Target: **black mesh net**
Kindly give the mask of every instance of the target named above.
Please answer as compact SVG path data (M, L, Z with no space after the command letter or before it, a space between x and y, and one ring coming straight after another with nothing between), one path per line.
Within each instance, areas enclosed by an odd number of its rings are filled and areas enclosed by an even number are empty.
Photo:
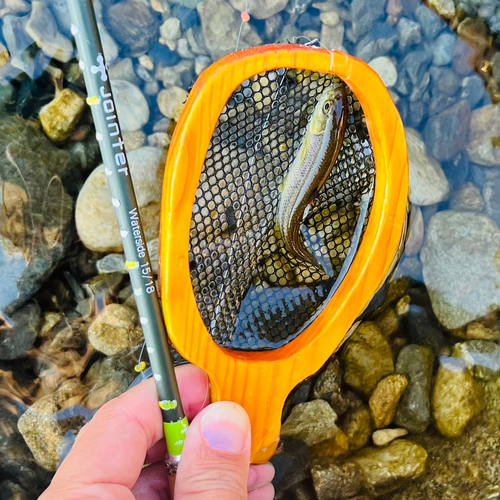
M239 85L228 101L221 114L209 146L197 189L192 213L189 254L192 284L199 311L212 338L220 346L241 350L265 350L280 347L294 339L316 316L345 276L363 235L371 208L375 178L375 168L371 145L360 103L346 86L349 111L344 142L332 172L318 193L301 227L306 246L324 269L297 262L287 251L276 229L276 219L282 183L303 139L309 119L324 89L340 79L332 75L282 68L257 75Z

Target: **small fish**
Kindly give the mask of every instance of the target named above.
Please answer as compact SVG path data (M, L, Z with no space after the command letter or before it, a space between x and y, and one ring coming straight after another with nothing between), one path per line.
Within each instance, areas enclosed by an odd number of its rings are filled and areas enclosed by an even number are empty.
M283 184L278 210L277 225L284 243L285 249L302 263L306 263L322 270L313 254L307 250L300 228L305 216L306 211L327 179L335 163L343 142L346 127L348 112L347 97L345 87L339 84L333 84L325 89L317 103L309 121L304 139L299 150L292 163Z

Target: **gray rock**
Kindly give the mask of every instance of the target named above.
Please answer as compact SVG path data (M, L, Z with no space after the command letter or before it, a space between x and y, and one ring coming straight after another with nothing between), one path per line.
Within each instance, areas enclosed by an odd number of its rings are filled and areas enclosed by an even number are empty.
M436 76L433 75L433 87L441 93L447 96L455 96L461 85L461 79L452 69L448 68L444 68L440 69L436 68L432 68L436 70Z
M450 208L454 210L465 210L478 212L482 212L485 206L484 201L478 188L470 182L465 182L454 194L450 203Z
M337 415L327 402L323 400L315 400L298 404L293 408L291 413L282 425L281 436L302 440L309 446L331 439L335 436L337 428L335 424L337 419Z
M424 235L424 223L421 209L417 206L413 206L411 212L411 219L410 232L407 240L405 246L405 255L409 257L417 255L420 250L423 243Z
M404 482L422 476L426 469L427 457L427 453L423 447L410 441L401 439L394 441L384 448L366 448L357 452L349 461L357 465L361 472L361 476L363 485L370 495L377 496L387 493L396 489Z
M430 9L424 4L421 4L416 7L415 12L415 16L420 25L425 36L429 39L434 39L445 25L445 24L441 19L434 11Z
M157 100L159 109L162 114L167 117L177 121L183 108L188 95L188 94L183 88L173 86L161 91L158 95Z
M32 348L41 326L41 312L39 306L34 302L29 302L15 312L8 320L10 326L4 326L0 331L0 360L9 360L18 359L26 356L27 352Z
M114 64L109 68L109 75L112 82L116 80L124 80L129 82L137 86L141 81L139 77L135 73L133 65L131 58L125 58L120 60Z
M173 86L182 88L186 80L192 81L193 77L193 73L196 63L191 60L181 60L179 63L173 66L167 67L160 66L156 71L155 76L156 79L161 81L166 89ZM201 56L205 62L211 63L210 57L206 56Z
M435 382L433 394L433 415L436 422L436 427L443 436L453 438L463 433L468 424L481 410L481 404L479 387L467 370L464 360L460 358L453 358L442 356Z
M41 130L17 116L4 116L0 121L0 202L3 208L0 223L1 228L0 247L0 311L10 314L36 292L41 284L63 256L70 240L73 201L66 191L62 181L67 176L71 176L71 159L69 153L54 146Z
M399 34L399 48L401 52L405 52L411 46L420 43L422 38L420 25L416 22L410 20L406 18L401 18L397 25L397 30Z
M385 86L389 88L394 86L397 82L398 76L397 70L395 65L390 58L385 56L381 56L374 59L369 62L369 66L376 71L382 80Z
M246 0L229 0L229 2L233 8L240 12L246 11L246 6L248 5L247 11L251 17L258 19L267 19L272 16L285 9L288 3L288 0L256 0L247 3Z
M423 278L428 289L433 309L438 319L446 328L453 329L458 328L497 309L500 302L500 291L497 285L500 280L500 268L498 260L498 250L500 246L500 231L491 219L483 215L470 212L442 211L433 216L428 224L426 240L420 254L423 267Z
M67 36L71 36L71 20L67 2L64 0L46 0L57 22L60 31Z
M123 254L112 253L107 255L101 259L97 261L97 269L100 274L115 272L126 274L128 271L125 265L125 258Z
M196 57L195 62L195 72L198 77L211 63L211 60L209 56L200 55Z
M181 36L181 24L180 20L174 17L170 17L160 27L160 34L163 39L170 41L177 41Z
M120 121L120 125L123 131L129 132L139 130L149 121L149 107L146 99L139 88L132 83L122 80L114 80L112 83L112 88L118 115Z
M118 58L119 50L118 44L108 32L101 21L97 23L98 28L101 39L104 54L107 64L111 64L113 62Z
M431 414L430 399L430 392L432 371L434 356L430 348L414 344L410 344L402 349L397 359L396 366L396 372L405 375L408 380L408 385L400 401L396 412L395 423L400 426L405 428L411 432L424 432L429 423Z
M241 21L239 14L227 3L223 0L205 0L197 5L197 10L200 17L206 48L214 61L231 52L235 49ZM244 23L241 33L239 48L242 49L262 44L260 37L248 23Z
M326 365L323 371L319 375L313 387L313 395L314 399L322 399L329 400L334 393L340 394L341 378L341 373L339 360L334 356Z
M485 208L485 212L500 228L500 199L499 192L500 186L500 175L495 175L486 180L482 190L484 201Z
M448 33L444 33L439 36L435 42L433 49L433 64L436 66L446 66L451 62L452 58L453 51L456 41L456 35Z
M377 21L381 20L385 13L385 5L386 1L384 0L373 2L365 0L353 0L351 7L352 30L355 37L358 38L368 33Z
M323 22L321 30L320 40L323 45L331 50L345 50L343 45L344 35L345 30L343 22L340 22L335 25L330 25Z
M87 248L103 252L122 251L122 244L114 211L110 197L108 184L104 170L104 166L100 164L87 179L78 197L75 213L76 226L80 238ZM145 232L146 240L156 238L158 234L161 192L161 180L163 172L164 162L161 148L143 147L128 154L131 175L133 180L142 222Z
M57 29L57 25L46 3L41 1L34 1L32 4L32 9L30 17L25 27L26 31L47 56L62 62L67 62L72 58L73 52L73 46L70 39L61 34Z
M312 466L311 473L314 487L318 500L340 500L345 498L349 498L361 492L362 486L360 472L357 466L351 463L343 464L337 464L331 463L318 463Z
M417 131L413 129L407 128L405 130L408 152L410 172L410 201L417 205L432 205L441 202L447 198L450 190L450 186L442 169L437 161L428 154L425 145Z
M469 157L472 161L481 165L492 166L500 166L500 149L497 145L496 138L500 136L500 110L498 105L486 105L473 111L471 115L470 126L470 138L467 146L467 150Z
M158 39L158 34L159 22L145 3L135 0L125 0L110 6L108 11L106 21L109 28L114 39L118 41L125 49L128 54L133 57L137 57L146 52L151 44Z
M398 35L396 31L393 27L378 23L367 35L362 38L356 46L355 56L365 61L369 61L377 57L385 55L393 49L398 40Z
M465 77L462 82L462 91L459 98L467 100L473 109L482 99L485 93L484 83L482 79L476 74L469 76Z
M177 52L181 58L186 59L195 59L195 55L190 51L189 42L186 38L180 38L177 43Z
M496 378L500 373L500 346L494 342L486 340L472 340L464 342L456 343L453 347L452 356L463 359L467 368L472 375L476 378L487 381Z
M126 151L129 152L141 148L145 144L146 140L146 134L141 130L131 132L123 132L123 138L125 146Z
M468 101L461 101L437 115L433 116L428 120L424 133L425 141L430 152L437 160L447 160L451 159L462 150L463 150L467 143L470 118L470 107Z

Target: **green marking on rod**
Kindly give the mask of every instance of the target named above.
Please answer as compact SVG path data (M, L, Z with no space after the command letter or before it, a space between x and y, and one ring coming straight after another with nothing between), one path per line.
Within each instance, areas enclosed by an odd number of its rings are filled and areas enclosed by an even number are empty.
M166 439L168 451L171 456L177 456L181 455L185 439L188 426L188 421L186 416L182 420L175 422L163 422Z

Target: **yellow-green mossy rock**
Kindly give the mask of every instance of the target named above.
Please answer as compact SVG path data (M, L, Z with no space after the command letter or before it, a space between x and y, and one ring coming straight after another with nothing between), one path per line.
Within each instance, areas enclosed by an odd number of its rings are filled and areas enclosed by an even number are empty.
M408 384L408 380L403 374L393 374L386 377L380 381L371 396L369 402L372 417L376 428L382 428L388 426L392 421L395 415L397 405Z
M326 460L314 464L311 471L314 487L318 500L338 500L352 497L360 492L362 487L360 475L358 467L352 463L337 464L330 461Z
M55 98L41 109L39 113L39 118L44 131L52 141L57 142L67 139L78 122L86 106L85 100L81 96L69 89L64 89L59 92L57 92Z
M362 481L363 485L369 494L373 496L382 495L396 489L408 480L420 477L425 472L427 459L427 452L423 447L408 440L400 440L394 441L384 448L366 448L358 452L348 460L358 466L361 472Z
M284 423L281 430L281 436L303 440L309 447L324 440L334 438L338 428L335 424L337 417L335 412L325 400L314 400L312 401L298 404L292 410L289 416Z
M440 366L437 373L432 399L433 413L437 428L443 436L452 438L461 435L468 424L481 410L481 396L479 387L467 369L465 362L459 358L442 357Z
M334 434L331 438L322 441L312 446L309 451L311 457L316 458L322 457L332 459L348 454L349 448L349 439L341 429L335 425L333 430Z
M361 406L349 410L345 416L343 416L343 420L341 426L342 429L349 439L350 451L355 451L365 445L369 438L372 430L371 418L369 409L365 406Z
M89 328L88 333L89 341L94 348L103 353L109 356L117 353L126 348L132 347L138 343L142 337L142 331L138 324L138 316L136 312L128 307L118 304L110 304L105 307L94 321Z
M386 339L375 324L371 322L363 322L356 330L346 344L342 351L341 359L344 365L344 381L350 386L368 396L372 393L379 381L385 376L394 373L394 364L391 349Z
M70 379L60 389L37 400L20 418L18 422L18 428L35 459L41 466L51 471L55 471L61 459L60 453L64 442L64 436L69 430L78 431L84 424L84 418L80 416L72 416L69 412L64 419L64 409L79 403L86 391L79 380Z

